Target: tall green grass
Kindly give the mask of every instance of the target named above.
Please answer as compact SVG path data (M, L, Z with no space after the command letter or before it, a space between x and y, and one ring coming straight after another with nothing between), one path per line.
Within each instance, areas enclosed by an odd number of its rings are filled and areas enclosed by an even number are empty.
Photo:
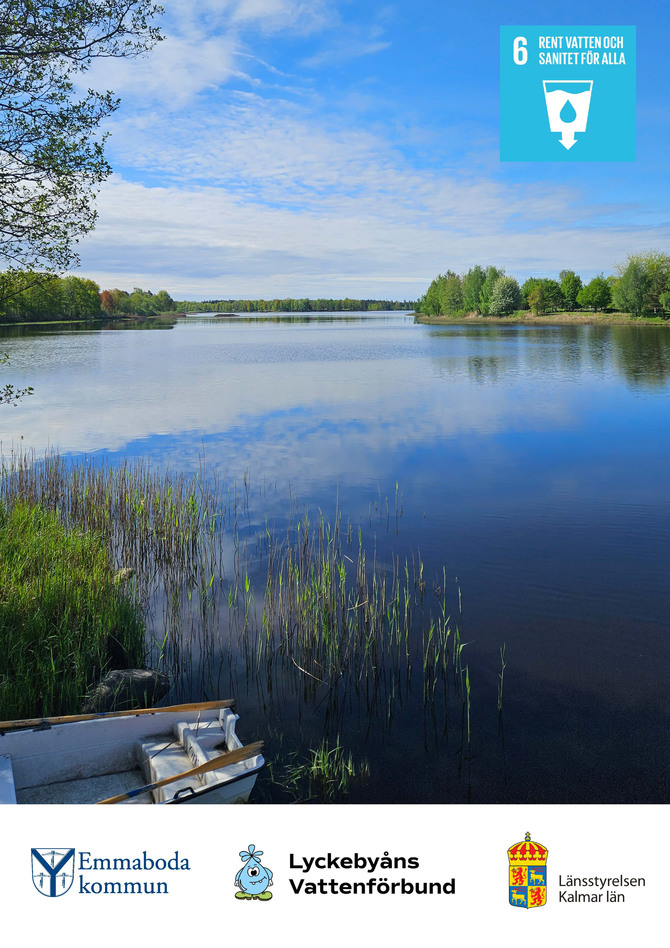
M88 687L112 667L141 665L145 654L144 623L141 609L132 594L114 581L113 565L103 539L92 531L65 527L58 516L36 504L17 502L10 506L0 503L0 719L55 715L76 712Z
M133 567L138 596L148 621L150 661L175 677L173 697L180 697L180 681L191 686L200 674L202 697L234 696L240 688L253 689L264 708L320 707L335 721L355 702L369 719L381 713L389 724L414 689L434 717L439 709L446 725L447 705L462 708L462 742L471 744L472 662L464 665L460 595L453 620L445 569L439 582L426 580L424 563L418 553L377 562L375 537L366 536L362 527L322 517L313 520L290 507L284 526L250 517L250 480L227 491L204 466L192 476L173 475L141 461L125 462L115 468L91 459L69 462L55 454L39 459L30 454L16 454L3 460L0 497L9 509L24 504L48 510L73 536L95 533L111 567ZM379 523L391 522L390 505L379 497ZM396 533L403 503L396 485ZM89 664L93 669L104 666L104 654Z

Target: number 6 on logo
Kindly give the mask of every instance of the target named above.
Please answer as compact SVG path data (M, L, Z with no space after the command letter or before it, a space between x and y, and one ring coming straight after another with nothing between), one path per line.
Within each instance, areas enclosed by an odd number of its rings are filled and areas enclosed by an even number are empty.
M526 38L522 36L517 36L513 42L513 58L516 65L525 65L528 59L527 42Z

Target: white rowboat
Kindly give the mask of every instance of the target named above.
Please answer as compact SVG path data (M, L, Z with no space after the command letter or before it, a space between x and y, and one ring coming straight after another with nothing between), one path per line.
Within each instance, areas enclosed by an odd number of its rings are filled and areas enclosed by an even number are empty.
M234 730L238 717L232 709L233 701L220 701L128 712L117 712L18 722L0 722L0 804L89 804L105 802L177 804L181 803L233 803L246 801L264 762L259 743L243 747Z

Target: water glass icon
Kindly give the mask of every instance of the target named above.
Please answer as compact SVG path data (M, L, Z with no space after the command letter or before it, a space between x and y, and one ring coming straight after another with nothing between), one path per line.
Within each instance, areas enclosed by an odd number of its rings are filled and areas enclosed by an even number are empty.
M551 132L561 132L560 142L568 150L576 143L575 133L586 132L593 82L592 80L581 81L575 80L554 81L543 80L544 92L550 127Z

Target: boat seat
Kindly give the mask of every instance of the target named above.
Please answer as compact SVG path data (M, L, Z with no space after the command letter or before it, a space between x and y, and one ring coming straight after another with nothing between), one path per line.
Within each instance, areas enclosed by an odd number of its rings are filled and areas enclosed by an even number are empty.
M148 783L155 783L169 777L175 776L192 768L192 764L180 744L175 741L161 741L141 744L140 752ZM150 792L156 803L161 803L171 798L181 790L185 790L189 787L195 789L200 785L197 778L176 781L163 788Z
M197 743L199 763L203 763L229 751L235 750L242 746L236 736L235 727L238 716L226 710L220 720L209 721L199 725L181 723L176 725L175 730L183 746L187 749L193 743Z
M16 804L16 796L13 772L11 757L4 755L0 755L0 804Z
M225 739L225 733L218 720L195 726L187 722L180 722L174 725L175 739L171 741L150 742L141 745L141 755L149 782L153 783L179 774L205 763L212 758L226 752L225 748L215 749L215 745ZM216 771L173 782L152 792L155 802L160 803L173 798L179 792L187 793L189 788L194 790L220 781Z

